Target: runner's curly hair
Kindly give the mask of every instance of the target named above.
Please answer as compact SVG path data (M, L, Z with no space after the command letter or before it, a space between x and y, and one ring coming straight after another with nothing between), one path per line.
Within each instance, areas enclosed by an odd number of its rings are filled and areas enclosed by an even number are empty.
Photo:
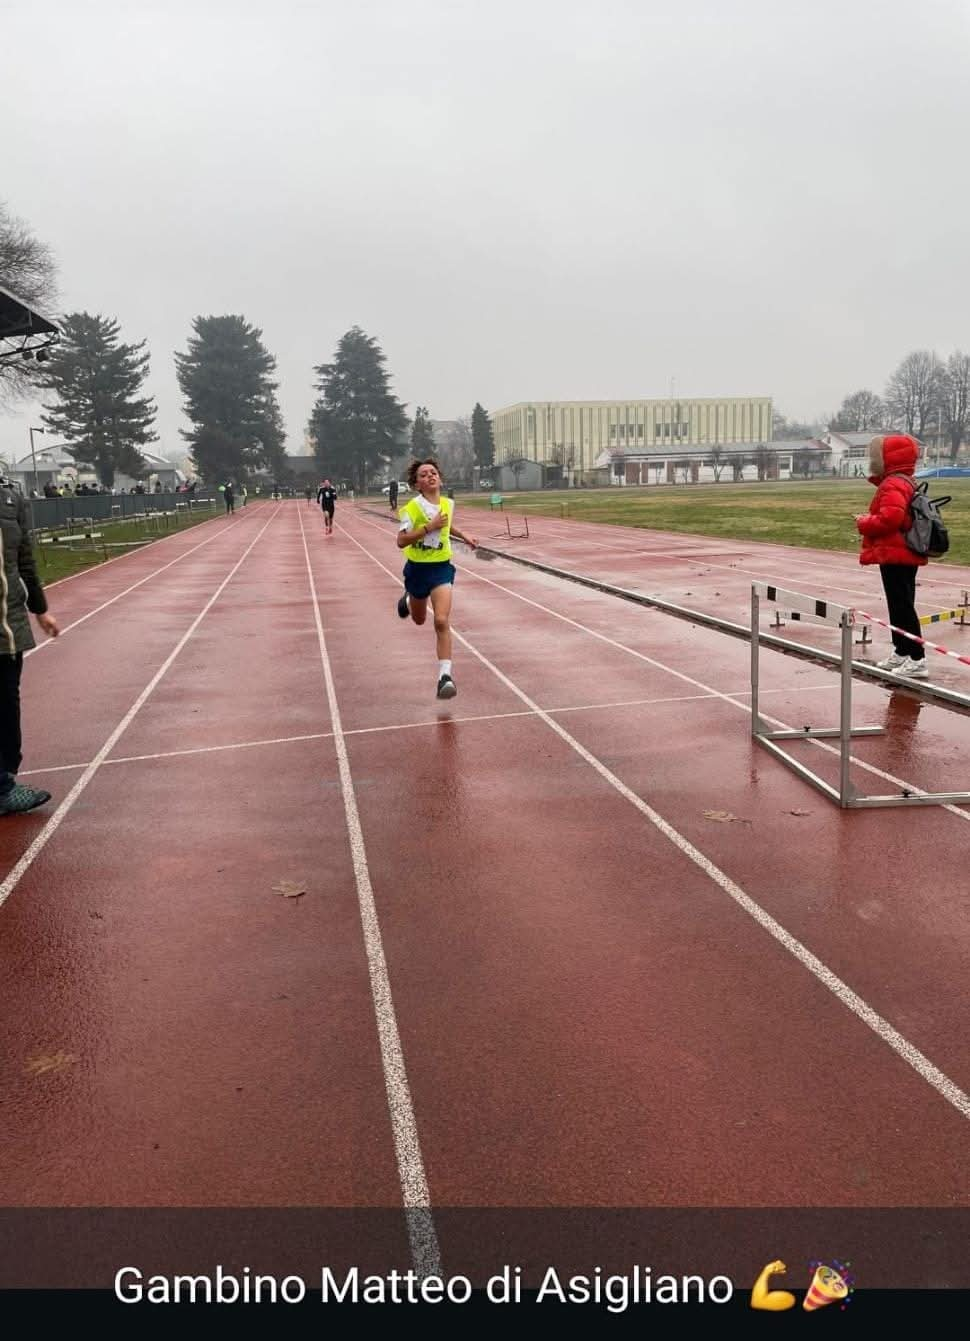
M418 460L412 460L409 464L407 471L407 480L410 490L416 489L417 481L417 473L420 467L426 464L433 465L438 472L439 476L443 482L443 476L440 464L437 459L431 457Z

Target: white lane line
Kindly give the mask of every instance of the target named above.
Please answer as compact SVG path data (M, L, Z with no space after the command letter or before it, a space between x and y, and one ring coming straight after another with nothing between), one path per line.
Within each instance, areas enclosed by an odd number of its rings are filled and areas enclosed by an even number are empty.
M268 520L216 590L173 650L131 707L34 840L0 885L0 907L6 901L30 866L53 836L93 777L192 635L274 518Z
M104 760L102 767L141 762L327 739L333 737L333 732L321 732L276 738L270 738L130 756L119 756ZM373 734L523 718L534 715L528 709L513 712L427 719L422 721L344 730L344 736ZM552 715L612 709L630 706L653 706L718 699L718 694L697 694L545 708ZM89 766L90 761L23 770L17 775L23 777L83 769ZM839 689L837 683L793 689L760 689L761 695L827 691ZM750 690L739 690L736 695L750 694Z
M453 630L454 636L501 682L587 763L620 795L632 805L689 860L704 873L868 1027L965 1118L970 1119L970 1096L963 1090L808 949L703 853L634 792L616 775L470 643L466 637ZM353 537L348 537L399 586L399 578Z
M460 571L597 639L657 669L704 691L706 696L717 698L744 712L750 712L750 705L739 701L741 695L736 692L722 692L631 647L593 629L514 590L485 577L471 568L460 566ZM925 795L925 790L850 754L853 765L899 788ZM965 822L970 822L970 812L955 805L945 804L938 807ZM839 753L838 749L822 740L807 741L810 746L835 756ZM763 712L762 719L782 729L791 729L790 724ZM345 532L364 553L370 554L349 532ZM375 524L366 522L373 530L383 530ZM744 694L750 696L750 689Z
M687 674L679 671L527 597L516 591L484 577L470 568L461 567L461 571L598 639L635 658L707 692L742 711L750 712L749 705L738 701L738 696L719 691ZM898 787L918 794L925 794L925 790L854 756L850 755L853 765ZM970 811L954 805L945 804L938 807L966 822L970 822ZM838 749L822 740L810 740L807 744L832 755L838 755ZM790 724L766 714L761 714L764 721L775 725L782 729L791 729Z
M611 550L617 557L642 555L656 559L678 558L686 562L735 571L730 565L718 565L699 555L688 556L677 552L669 554L656 550L642 549L633 553L619 541L626 534L631 541L650 532L677 540L695 540L704 545L710 545L713 553L733 543L744 548L752 544L766 552L765 562L770 562L767 551L777 551L783 561L813 567L848 578L849 574L837 565L839 557L858 566L857 554L852 551L834 551L830 560L803 557L799 547L786 546L778 542L744 541L729 537L715 537L701 533L664 531L660 528L636 528L586 520L575 519L571 530L569 521L541 516L529 519L547 522L560 529L547 537L537 532L537 539L549 538L553 543L588 544ZM952 569L948 566L944 569L923 569L922 573L947 571L954 573L951 581L922 575L919 582L952 589L954 585L968 586L970 573ZM606 527L619 532L616 543L610 544L580 537L575 527ZM807 554L819 554L816 550L808 549ZM778 577L770 574L768 581Z
M58 639L48 638L24 654L30 656L57 642L67 633L95 615L106 609L144 584L226 533L229 528L224 527L210 535L204 540L141 579L81 617L61 629Z
M298 514L316 625L317 636L331 718L355 878L396 1157L414 1268L421 1276L441 1273L440 1251L431 1208L430 1197L384 951L346 745L301 512Z

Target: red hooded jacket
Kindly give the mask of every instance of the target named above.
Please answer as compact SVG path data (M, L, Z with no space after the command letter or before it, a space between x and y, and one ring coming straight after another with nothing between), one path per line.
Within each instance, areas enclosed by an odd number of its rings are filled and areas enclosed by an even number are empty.
M863 537L860 564L899 564L919 567L926 564L927 558L916 554L906 546L904 533L912 524L911 502L915 488L912 474L918 460L919 448L916 440L909 435L897 434L873 438L869 452L870 475L869 482L877 486L868 514L856 518L857 528ZM903 471L909 478L892 473Z

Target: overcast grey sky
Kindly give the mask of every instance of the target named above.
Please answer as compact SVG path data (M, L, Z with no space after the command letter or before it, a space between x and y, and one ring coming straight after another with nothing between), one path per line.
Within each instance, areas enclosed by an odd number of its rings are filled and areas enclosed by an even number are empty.
M53 248L59 265L62 307L117 317L128 341L148 337L163 448L177 447L183 422L172 354L185 346L195 314L241 313L260 328L277 365L290 449L298 449L313 398L312 365L329 360L341 334L356 323L382 343L398 396L442 419L522 400L666 396L674 376L678 395L770 395L788 416L814 416L862 385L880 391L895 363L912 347L970 348L966 226L970 208L970 6L963 0L352 0L128 3L0 0L3 54L0 198ZM23 455L32 411L0 416L0 453Z

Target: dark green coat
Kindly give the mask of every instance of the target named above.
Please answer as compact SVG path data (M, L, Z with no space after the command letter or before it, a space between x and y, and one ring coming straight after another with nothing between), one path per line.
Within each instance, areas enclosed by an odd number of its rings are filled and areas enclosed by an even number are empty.
M26 502L17 490L7 484L0 484L0 552L2 556L2 569L0 573L0 654L12 655L34 648L35 642L27 610L37 614L45 613L48 607L42 585L38 576L30 537L29 520Z

